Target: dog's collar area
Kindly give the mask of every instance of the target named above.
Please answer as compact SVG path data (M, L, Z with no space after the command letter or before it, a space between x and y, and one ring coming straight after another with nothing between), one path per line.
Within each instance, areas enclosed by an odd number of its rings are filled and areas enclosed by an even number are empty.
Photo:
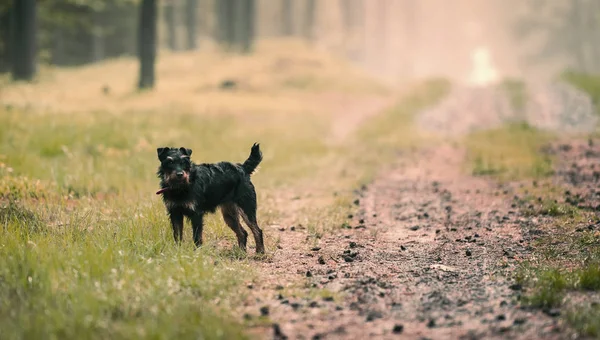
M163 188L159 190L156 192L156 195L159 195L169 190L169 188Z

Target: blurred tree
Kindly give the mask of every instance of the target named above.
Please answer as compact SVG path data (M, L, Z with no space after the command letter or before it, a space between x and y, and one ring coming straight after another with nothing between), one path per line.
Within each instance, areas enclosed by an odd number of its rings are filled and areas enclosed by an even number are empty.
M255 14L255 0L236 0L235 16L235 20L233 20L235 27L235 44L236 50L238 50L242 53L250 53L253 46L255 30L254 28Z
M293 8L293 4L292 0L282 0L282 4L281 11L282 9L281 20L281 34L284 36L290 36L294 35L294 31Z
M536 42L539 47L526 57L526 62L532 65L537 65L552 59L566 60L572 69L579 72L596 73L600 72L600 54L598 32L600 32L600 7L597 0L575 0L562 2L558 1L523 0L524 9L517 20L514 29L515 37L521 40L533 39L537 42L541 40L541 44Z
M142 0L140 5L139 16L138 41L138 55L140 63L140 68L138 88L141 89L146 89L153 88L155 83L155 69L157 30L157 0Z
M37 39L36 31L37 27L36 0L14 0L12 11L12 36L11 40L12 54L12 77L16 80L32 80L36 72L36 57Z
M176 22L175 7L175 0L166 0L163 8L164 12L164 19L166 27L167 33L167 44L169 49L173 51L177 50Z
M139 0L45 0L38 3L39 21L40 27L38 31L39 41L39 51L38 55L41 62L49 62L56 65L77 65L101 60L110 57L136 54L135 43L136 21L130 18L136 14Z
M312 42L314 39L314 31L316 12L316 0L307 0L306 5L304 16L303 27L303 34L306 40Z
M216 0L217 2L216 11L217 9L217 20L218 24L217 39L221 45L227 49L229 49L233 47L235 43L235 29L234 25L235 9L235 0Z
M342 15L343 23L345 46L346 52L349 58L355 60L361 60L360 52L362 48L361 44L362 40L361 32L364 27L364 4L363 0L342 0L340 3Z
M198 5L197 0L186 0L185 12L185 16L187 39L187 49L192 50L196 49L197 41L197 17Z
M0 73L8 72L10 70L11 62L12 58L10 54L10 38L11 30L10 32L11 14L11 4L12 3L8 2L0 5Z

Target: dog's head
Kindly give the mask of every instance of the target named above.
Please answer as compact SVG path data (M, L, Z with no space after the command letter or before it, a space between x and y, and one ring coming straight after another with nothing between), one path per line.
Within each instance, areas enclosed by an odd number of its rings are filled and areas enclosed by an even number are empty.
M190 158L193 150L182 147L178 148L162 147L164 148L157 148L158 159L161 163L159 167L158 174L165 185L173 188L186 186L190 184L190 173L192 165Z

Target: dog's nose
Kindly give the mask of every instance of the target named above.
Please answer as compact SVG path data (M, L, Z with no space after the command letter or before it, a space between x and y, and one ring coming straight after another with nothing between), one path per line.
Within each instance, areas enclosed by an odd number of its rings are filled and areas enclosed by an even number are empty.
M180 171L176 173L176 175L178 178L182 178L184 174L182 171Z

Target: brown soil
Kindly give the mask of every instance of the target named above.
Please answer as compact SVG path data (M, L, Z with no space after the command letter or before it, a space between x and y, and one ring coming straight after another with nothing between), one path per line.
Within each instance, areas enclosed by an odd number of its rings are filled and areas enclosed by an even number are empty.
M456 148L443 146L402 156L404 162L383 173L371 185L357 193L357 212L350 227L324 236L316 246L308 242L308 232L300 227L288 226L267 231L281 236L280 247L267 263L259 262L261 278L249 287L249 296L244 310L247 319L258 320L259 315L266 315L275 323L253 328L259 338L320 339L406 338L410 339L479 338L550 339L567 337L557 320L541 312L520 308L517 299L522 289L511 280L518 262L530 253L531 230L536 224L523 216L512 203L512 185L500 186L492 181L465 175L461 170L463 152ZM334 299L311 294L316 289L333 292Z

